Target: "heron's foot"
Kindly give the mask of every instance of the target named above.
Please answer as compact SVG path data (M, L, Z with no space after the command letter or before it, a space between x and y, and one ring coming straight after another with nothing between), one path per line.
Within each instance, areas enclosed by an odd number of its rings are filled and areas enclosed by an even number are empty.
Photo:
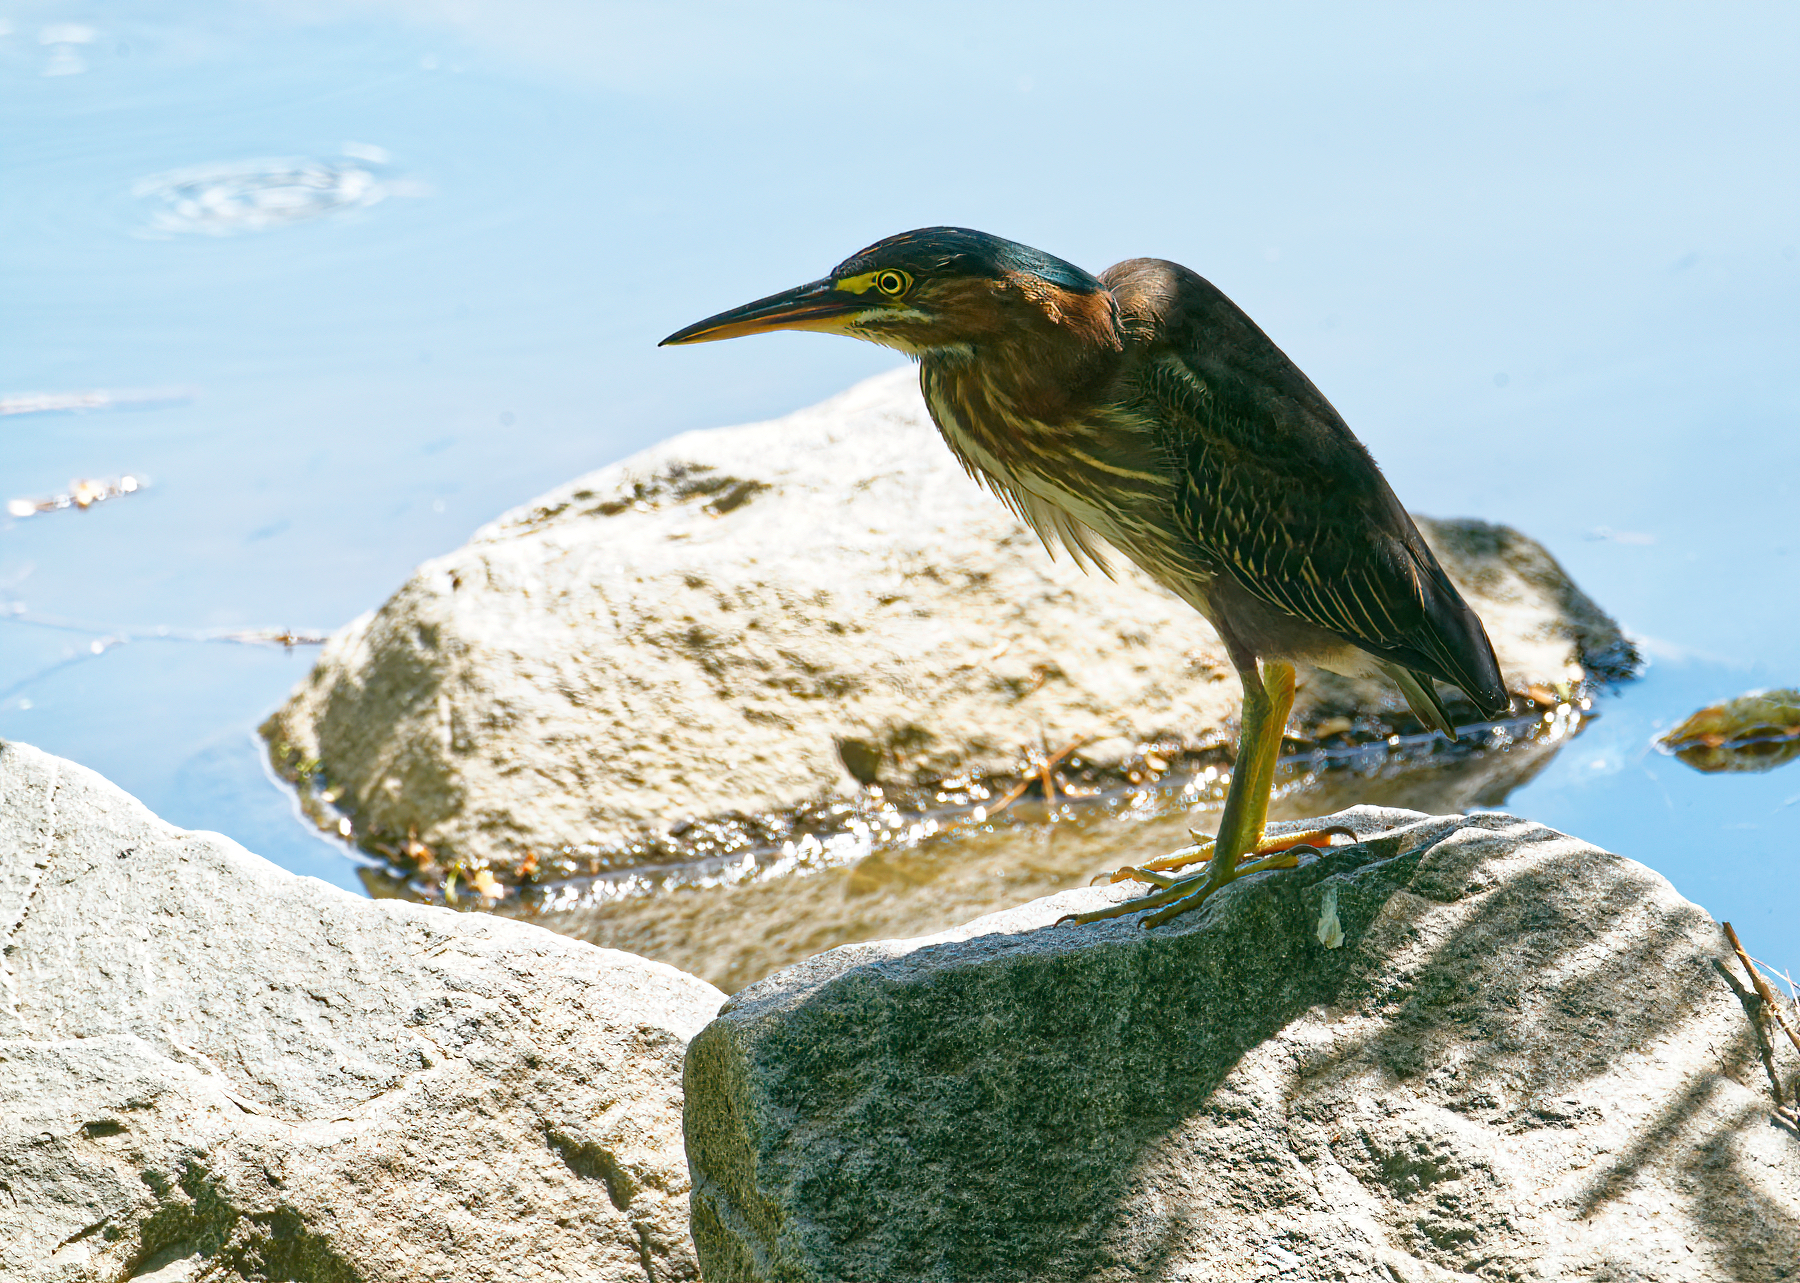
M1114 882L1130 880L1146 882L1167 889L1178 880L1167 876L1170 872L1211 860L1215 850L1215 839L1205 838L1197 843L1139 865L1119 868L1107 880ZM1330 845L1332 836L1344 836L1354 841L1358 835L1346 826L1331 826L1324 828L1304 831L1263 838L1239 856L1238 875L1262 869L1262 864L1253 869L1249 865L1268 857L1305 848L1315 852ZM1271 868L1293 867L1292 863L1266 865Z
M1209 839L1138 866L1123 867L1110 876L1112 882L1131 880L1146 882L1158 888L1150 894L1096 910L1066 916L1057 922L1091 923L1155 909L1140 922L1146 928L1162 925L1199 907L1218 889L1239 877L1267 871L1297 867L1301 854L1320 854L1336 835L1356 840L1356 832L1344 826L1332 826L1263 838L1240 856L1233 872L1217 877L1211 869L1177 879L1168 872L1212 859L1216 843Z
M1124 916L1143 910L1176 905L1198 894L1202 899L1214 889L1206 886L1208 879L1204 872L1180 879L1173 879L1161 874L1151 874L1161 889L1148 895L1117 903L1101 909L1066 915L1058 919L1055 925L1067 923L1086 924Z
M1238 865L1233 874L1215 883L1203 872L1178 879L1153 871L1144 871L1144 879L1160 888L1153 893L1096 910L1063 916L1055 925L1067 922L1083 924L1124 916L1148 909L1158 910L1142 920L1141 925L1147 928L1162 925L1197 908L1218 889L1239 877L1271 870L1295 868L1302 852L1317 854L1319 849L1303 842Z

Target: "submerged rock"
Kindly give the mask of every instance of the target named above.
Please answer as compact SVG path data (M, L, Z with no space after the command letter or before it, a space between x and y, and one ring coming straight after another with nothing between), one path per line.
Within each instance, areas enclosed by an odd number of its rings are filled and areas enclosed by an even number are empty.
M1800 1080L1792 1054L1770 1046L1747 1010L1757 1000L1719 969L1727 956L1719 927L1651 870L1540 826L1493 813L1451 818L1359 807L1331 818L1366 836L1293 870L1247 878L1174 925L1146 932L1133 919L1051 927L1059 916L1125 896L1125 886L1067 892L927 938L845 946L744 989L690 1045L684 1075L694 1234L707 1280L1288 1278L1361 1280L1648 1279L1754 1283L1791 1277L1800 1261L1800 1138L1787 1111Z
M13 742L0 745L0 1278L25 1281L198 1280L666 1280L698 1277L687 1229L687 1176L679 1132L680 1062L686 1042L715 1012L723 994L668 966L574 942L522 923L400 903L374 903L278 869L218 835L177 830L89 770Z
M1760 690L1698 711L1657 739L1658 746L1698 770L1709 773L1767 771L1800 757L1800 689Z
M1239 711L1240 687L1216 635L1194 611L1118 559L1112 579L1048 557L1035 536L963 474L926 417L913 373L899 370L778 422L686 434L568 484L481 529L466 547L425 564L390 601L336 633L309 677L263 728L276 768L297 784L318 818L431 880L447 869L486 869L502 883L729 851L829 822L830 808L879 786L886 798L931 797L943 782L1016 777L1022 759L1078 742L1086 779L1123 782L1153 757L1166 767L1224 751ZM1636 661L1616 627L1532 540L1501 526L1421 520L1425 535L1488 625L1510 683L1555 705L1586 679L1622 676ZM1314 739L1379 739L1409 725L1402 700L1387 684L1316 675L1302 689L1294 725Z

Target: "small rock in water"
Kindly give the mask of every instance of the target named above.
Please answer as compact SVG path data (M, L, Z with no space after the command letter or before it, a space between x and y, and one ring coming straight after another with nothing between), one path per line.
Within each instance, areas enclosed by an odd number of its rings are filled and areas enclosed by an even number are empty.
M778 422L686 434L572 482L484 527L467 546L427 563L384 605L339 630L310 676L264 728L274 763L321 819L347 818L362 849L387 855L412 833L443 869L489 867L501 878L534 850L544 880L730 855L853 830L911 831L857 810L899 808L919 823L939 805L1055 804L1205 766L1231 742L1241 695L1224 646L1200 615L1120 559L1110 579L1048 556L1034 533L964 475L928 418L914 373L902 369ZM1552 710L1576 700L1582 683L1630 675L1637 658L1614 624L1528 536L1478 521L1420 521L1423 533L1486 624L1512 686ZM1302 683L1292 727L1308 743L1333 735L1395 746L1412 726L1390 684L1318 672ZM395 859L397 875L414 877L416 862ZM1080 744L1080 768L1056 752Z
M1698 711L1657 740L1657 746L1694 768L1707 773L1768 771L1800 757L1800 689L1787 688L1756 691Z

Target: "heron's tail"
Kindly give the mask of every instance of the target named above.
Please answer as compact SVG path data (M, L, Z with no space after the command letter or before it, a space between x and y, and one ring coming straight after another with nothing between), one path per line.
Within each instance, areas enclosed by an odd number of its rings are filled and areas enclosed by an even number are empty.
M1457 731L1445 706L1435 690L1430 677L1415 673L1395 663L1377 660L1378 667L1397 684L1414 714L1428 727L1441 732L1454 741L1457 737Z

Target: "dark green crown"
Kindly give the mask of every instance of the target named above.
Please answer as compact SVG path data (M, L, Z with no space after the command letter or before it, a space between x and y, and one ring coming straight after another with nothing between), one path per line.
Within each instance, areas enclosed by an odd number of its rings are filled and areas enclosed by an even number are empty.
M1074 293L1095 293L1104 288L1096 278L1079 267L1034 248L971 229L952 227L933 227L904 232L882 240L852 256L832 271L832 279L841 280L884 268L896 268L922 278L953 276L998 280L1020 275L1032 275Z

